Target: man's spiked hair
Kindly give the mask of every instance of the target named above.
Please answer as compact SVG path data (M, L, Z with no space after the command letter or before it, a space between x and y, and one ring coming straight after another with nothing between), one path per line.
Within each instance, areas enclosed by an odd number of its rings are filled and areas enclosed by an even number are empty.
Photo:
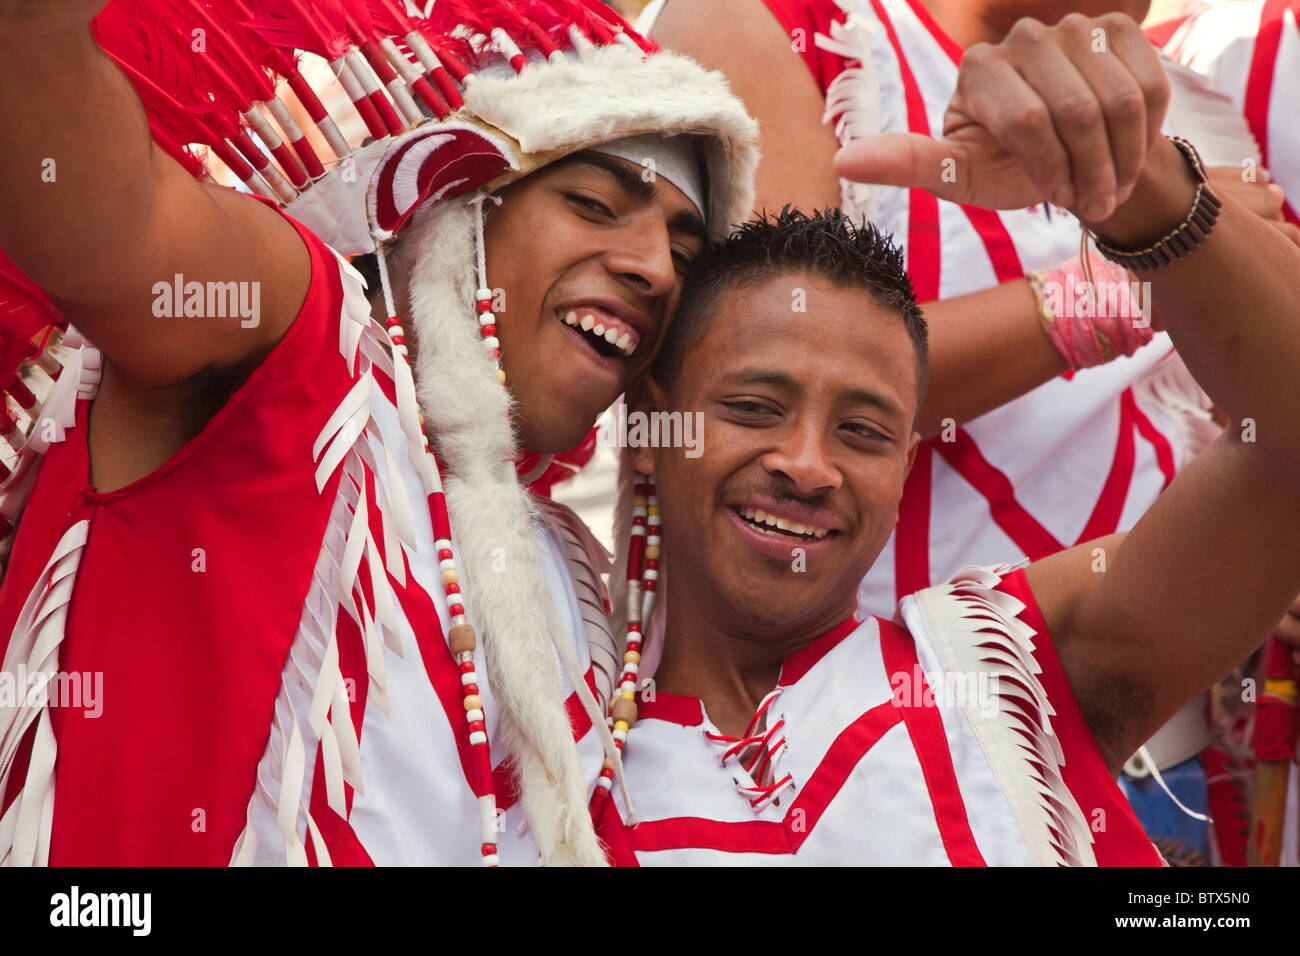
M872 224L856 222L836 209L827 208L809 215L787 204L778 215L766 213L753 217L694 261L686 278L675 315L650 373L664 388L671 388L680 373L684 354L705 335L712 311L725 290L796 272L810 273L840 287L857 288L869 293L877 305L897 311L914 344L920 398L924 397L928 375L927 327L916 300L900 248Z

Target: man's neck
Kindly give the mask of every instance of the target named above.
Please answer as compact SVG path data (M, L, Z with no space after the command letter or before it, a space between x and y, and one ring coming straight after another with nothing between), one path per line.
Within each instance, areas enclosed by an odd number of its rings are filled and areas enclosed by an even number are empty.
M853 615L852 605L836 609L780 632L748 624L736 615L737 625L719 624L714 615L697 605L696 596L681 586L668 601L664 652L654 676L656 690L700 698L711 721L725 734L740 736L763 698L777 685L783 661Z

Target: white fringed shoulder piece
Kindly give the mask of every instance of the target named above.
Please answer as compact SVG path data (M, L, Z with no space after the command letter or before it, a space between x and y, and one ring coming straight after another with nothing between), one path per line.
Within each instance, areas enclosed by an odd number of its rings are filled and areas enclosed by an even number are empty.
M1006 796L1035 865L1095 865L1092 836L1086 820L1060 774L1066 759L1049 719L1056 714L1038 677L1041 668L1033 657L1035 631L1017 617L1026 605L994 587L1014 568L1006 565L994 568L964 567L947 583L920 591L900 602L900 613L915 638L929 641L946 673L989 675L999 707L991 717L972 699L958 702Z
M1177 352L1171 352L1132 386L1136 400L1153 405L1170 418L1175 428L1175 466L1179 471L1209 445L1223 430L1214 420L1211 411L1213 402L1196 381Z
M32 415L36 425L18 452L18 462L9 476L0 486L0 514L12 521L21 513L34 485L41 460L51 445L65 440L68 432L75 426L77 400L92 400L97 393L102 373L103 358L99 350L85 340L74 327L68 326L62 341L63 352L59 357L64 366L41 408Z
M814 41L817 47L859 64L844 70L832 80L826 92L823 123L835 122L834 131L842 146L878 134L881 128L881 88L871 38L883 34L883 29L877 21L858 12L857 5L847 0L836 0L836 4L848 15L843 22L831 20L830 35L816 34ZM841 180L841 201L844 212L852 217L875 221L878 215L879 199L877 186Z
M363 793L360 746L340 665L336 629L342 611L355 622L363 640L368 680L368 697L387 713L385 649L402 656L397 614L386 574L405 582L402 545L415 549L414 521L400 472L371 414L371 399L380 391L372 376L375 369L395 377L405 443L420 435L413 390L407 374L408 401L391 356L387 330L372 318L359 275L338 257L344 295L339 334L339 350L355 382L321 430L313 446L318 492L341 470L337 490L296 635L284 668L269 741L258 767L256 788L246 811L246 825L233 850L231 865L252 865L260 845L252 818L258 800L273 810L289 865L307 865L303 832L311 834L319 865L330 865L329 855L306 800L307 752L299 716L293 701L295 687L310 702L305 721L321 745L322 770L329 808L346 819L345 783ZM376 542L369 520L367 478L371 476L382 521L382 546ZM370 582L373 606L366 601L361 583L363 572Z
M57 746L50 718L48 693L40 700L33 700L27 690L32 675L39 675L48 690L58 668L59 651L65 636L67 611L91 525L87 518L74 523L60 539L20 613L4 659L3 672L14 677L24 692L16 695L13 705L0 705L0 794L6 792L15 755L32 723L38 723L23 786L0 822L0 866L48 866L55 785Z
M37 727L24 785L0 822L0 865L47 865L52 819L57 749L46 698L40 706L28 705L27 694L21 694L12 706L0 705L0 794L6 793L15 753L34 721ZM5 674L27 678L37 673L50 681L58 668L59 652L66 634L67 610L91 524L83 518L65 531L27 598L7 646L2 669ZM97 393L102 371L102 355L70 325L64 336L63 369L40 411L34 415L37 424L19 452L19 463L0 489L0 514L13 519L26 505L44 455L52 444L63 441L74 426L78 399L92 399Z

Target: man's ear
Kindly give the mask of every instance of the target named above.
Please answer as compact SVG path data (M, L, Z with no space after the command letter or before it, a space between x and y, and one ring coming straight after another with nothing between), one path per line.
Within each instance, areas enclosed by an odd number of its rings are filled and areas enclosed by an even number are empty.
M917 450L923 437L917 432L913 431L909 443L906 460L905 478L909 476L914 464Z
M655 449L647 442L637 443L638 437L648 436L649 431L645 424L652 413L666 408L666 392L650 374L644 374L638 378L626 393L625 400L628 415L626 439L631 463L638 473L649 475L655 474Z

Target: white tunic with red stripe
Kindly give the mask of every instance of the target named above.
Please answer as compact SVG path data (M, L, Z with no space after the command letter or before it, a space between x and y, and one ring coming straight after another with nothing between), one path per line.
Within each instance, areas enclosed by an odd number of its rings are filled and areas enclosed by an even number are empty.
M45 413L60 426L57 440L15 472L15 486L34 478L0 597L0 633L5 633L4 674L65 672L102 677L98 711L64 701L0 702L0 857L7 863L150 865L246 863L478 864L482 782L472 770L460 669L447 644L449 621L428 497L413 461L421 461L410 378L394 368L387 333L372 317L357 274L302 226L297 227L311 254L312 280L303 309L280 343L197 436L150 475L110 493L90 485L86 429L102 360L90 343L72 352ZM565 508L541 502L535 540L542 574L589 685L594 680L587 635L607 630L598 575L570 576L600 549ZM539 860L508 774L495 767L500 862L533 865ZM585 711L563 673L559 677L591 790L604 757ZM480 645L474 654L489 741L500 724Z
M1037 559L1073 544L1132 527L1190 454L1183 412L1197 403L1199 393L1179 361L1172 359L1168 337L1161 334L1131 357L1055 379L992 412L921 444L901 505L897 531L860 589L860 612L887 615L903 596L944 580L970 562ZM955 90L961 49L936 25L919 0L765 0L791 35L817 37L804 54L843 142L878 132L919 132L939 137L946 107ZM1075 220L1063 211L1042 208L997 212L940 201L922 190L844 184L845 211L870 218L903 246L916 294L922 303L985 290L1078 255L1081 235Z
M1236 0L1199 9L1177 24L1165 24L1159 35L1169 35L1163 49L1166 55L1203 75L1213 89L1229 97L1245 118L1257 142L1266 169L1288 194L1283 214L1293 223L1300 224L1300 81L1300 0Z
M627 827L628 809L618 793L606 805L597 828L614 862L625 865L1158 865L1160 861L1107 770L1071 692L1023 572L967 568L951 583L910 596L900 604L901 625L874 618L847 622L784 660L776 691L767 700L764 750L772 755L769 787L783 785L775 802L727 749L698 699L660 692L638 703L639 714L624 748L625 770L640 825Z

